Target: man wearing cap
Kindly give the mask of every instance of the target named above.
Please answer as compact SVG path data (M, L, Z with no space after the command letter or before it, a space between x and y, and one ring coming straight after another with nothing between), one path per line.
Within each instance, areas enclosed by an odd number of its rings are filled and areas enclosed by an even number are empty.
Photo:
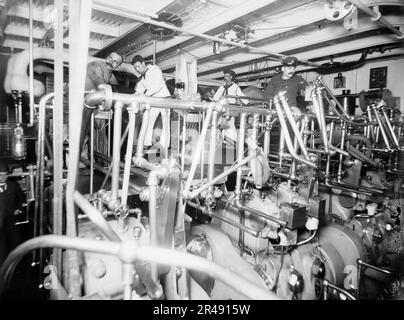
M0 265L4 262L9 250L18 244L9 242L13 239L19 238L18 237L7 235L7 232L12 229L12 218L18 208L27 198L17 182L13 181L8 181L8 177L9 169L6 160L0 158Z
M236 75L234 71L230 69L226 69L224 72L224 82L218 89L214 95L212 99L214 101L218 101L222 98L228 96L226 95L233 96L245 96L245 95L239 86L234 82L236 77ZM238 102L235 98L227 98L230 104L234 104ZM248 100L244 99L240 99L243 104L248 104Z
M302 112L303 110L297 105L297 95L304 95L304 91L308 83L300 76L295 74L296 71L297 59L296 57L286 57L282 62L282 73L280 73L271 78L271 80L266 88L264 92L264 97L268 99L272 99L278 92L282 91L286 91L286 96L288 103L290 107L298 107Z
M218 101L223 98L227 99L228 103L233 104L240 103L244 104L248 104L248 100L246 99L226 98L226 96L245 96L245 95L239 86L235 83L236 73L230 69L225 69L224 72L224 82L218 89L211 99L214 101ZM222 131L222 135L232 142L237 142L237 132L235 126L235 118L231 117L229 120L222 116L219 120L219 127Z

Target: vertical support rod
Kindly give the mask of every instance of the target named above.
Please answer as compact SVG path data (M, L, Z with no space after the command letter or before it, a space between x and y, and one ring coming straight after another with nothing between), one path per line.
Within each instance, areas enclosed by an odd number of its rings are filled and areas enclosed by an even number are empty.
M265 125L264 142L264 152L266 156L268 156L270 149L270 125L271 117L270 115L266 115L265 118Z
M94 172L94 127L95 115L94 111L91 115L90 128L90 193L92 196L93 192L93 188Z
M213 111L211 126L210 144L209 149L209 153L208 174L208 182L212 181L214 177L214 171L216 152L216 139L217 131L218 113L217 111ZM208 191L208 192L212 194L215 186L211 186Z
M120 162L120 146L121 134L122 112L123 105L121 101L117 101L114 106L114 122L113 143L113 147L112 170L111 194L111 199L118 199L119 187Z
M63 152L63 107L64 103L63 94L64 69L63 62L63 22L64 6L63 1L56 1L57 17L57 26L55 32L55 64L54 82L55 88L55 106L63 106L61 107L53 107L53 233L57 235L62 235L63 229ZM54 249L54 260L59 279L61 278L62 264L62 256L61 249Z
M242 112L240 116L240 127L238 140L237 151L237 159L238 163L241 163L243 159L244 155L245 131L246 133L246 121L247 117L246 113ZM235 194L237 199L241 200L242 190L242 167L240 167L237 171L235 190Z
M200 160L201 152L203 146L205 142L205 139L210 122L212 116L214 105L213 103L208 109L206 115L203 125L201 134L198 141L195 151L188 177L184 187L184 191L189 191L191 186L191 184L195 174L196 168Z
M121 200L122 206L125 208L127 204L127 200L129 184L130 176L130 170L132 159L133 146L134 140L135 127L136 119L136 114L134 110L130 110L129 113L129 121L128 125L129 129L127 144L127 149L125 159L125 164L123 180Z
M185 112L183 115L183 119L182 136L182 151L181 162L181 166L182 172L184 172L185 160L185 154L186 136L186 130L187 116Z
M82 121L81 117L76 116L81 115L83 111L84 93L87 61L88 53L91 15L93 0L69 0L69 47L70 51L69 68L69 154L68 174L66 193L66 234L73 237L77 236L76 217L74 199L74 193L76 185L80 152L79 148L80 132ZM66 276L69 280L70 286L69 290L72 298L75 299L81 295L80 276L78 253L72 250L68 250L66 254L69 268L66 271Z
M29 125L31 128L34 124L34 81L33 60L33 0L29 0L29 88L30 118Z

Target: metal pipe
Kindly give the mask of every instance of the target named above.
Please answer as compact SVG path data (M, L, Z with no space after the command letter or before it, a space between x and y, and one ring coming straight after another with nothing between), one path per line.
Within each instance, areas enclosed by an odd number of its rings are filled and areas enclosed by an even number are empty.
M130 170L132 159L133 146L135 129L136 117L136 113L133 112L135 111L130 111L129 114L129 122L128 124L129 130L127 142L127 147L125 159L125 166L124 170L122 190L121 197L121 201L123 208L125 208L127 204L127 200L129 184L130 176L131 171Z
M270 150L270 128L269 124L271 120L271 116L267 115L266 117L265 115L265 121L266 123L264 137L264 151L265 155L268 155Z
M349 300L356 300L356 298L351 294L347 291L343 289L338 287L331 283L327 280L323 280L322 283L324 288L322 289L326 292L328 288L329 287L333 289L341 294L345 295ZM324 293L324 300L327 300L328 296L328 293Z
M364 12L370 16L373 21L378 22L379 22L392 31L396 35L399 40L404 39L404 33L397 29L389 22L384 18L380 12L375 12L375 11L371 9L359 0L347 0L350 2L356 6L356 7Z
M260 232L252 229L234 221L230 219L228 219L215 212L210 210L191 201L188 201L187 204L191 207L201 211L203 213L216 218L241 230L255 237L260 237Z
M177 27L171 24L166 23L157 21L152 19L140 16L137 16L133 18L144 23L162 27L170 30L174 30L183 33L187 33L192 35L198 37L210 40L216 42L222 43L233 46L254 51L260 52L278 59L281 60L287 57L286 55L274 53L269 51L251 46L248 45L227 40L219 37L211 36L201 33L187 30L182 28ZM303 64L315 67L320 67L320 65L306 60L298 60Z
M52 111L53 115L53 233L57 235L62 235L63 231L63 107L59 108L54 107ZM59 2L55 2L57 13L57 25L55 29L55 39L54 43L55 53L54 65L55 69L54 76L55 100L55 106L64 106L63 102L64 98L63 93L63 76L64 72L63 67L63 6L63 2L57 1ZM53 251L53 258L59 279L62 275L62 253L60 249Z
M161 165L156 170L152 170L149 175L149 178L147 183L149 188L149 215L150 237L150 244L153 246L159 246L158 240L157 219L157 195L158 197L157 191L159 180L164 178L168 176L169 170L167 166ZM151 277L153 281L158 281L158 268L157 264L153 263L151 265Z
M93 190L94 170L94 120L95 114L93 113L91 114L90 129L90 194L93 194Z
M326 163L325 174L325 179L326 183L327 183L329 179L330 170L330 166L331 156L329 152L327 155ZM328 142L330 146L331 146L333 130L334 130L334 121L331 121L330 129L329 140Z
M238 209L239 209L250 212L251 213L258 216L276 223L283 227L286 227L286 222L283 221L265 213L257 210L234 202L230 202L229 200L221 198L220 201L221 201Z
M109 173L105 168L100 165L96 163L94 165L95 170L106 175ZM142 187L129 183L129 188L133 190L136 193L140 193L140 192L142 189ZM90 164L88 159L81 158L81 162L82 162L87 166ZM123 183L123 179L120 175L119 178L120 183ZM133 169L132 167L131 172L133 172L134 168ZM121 166L122 167L123 167L122 163ZM104 188L99 188L102 189Z
M216 155L216 136L217 132L218 112L213 110L211 126L210 139L209 152L208 173L208 182L212 181L214 178L215 159ZM213 194L214 189L213 191L214 186L212 184L208 189L210 194Z
M125 105L139 104L140 105L150 105L157 108L175 109L179 110L194 111L206 111L213 106L216 111L221 112L225 111L230 113L239 114L244 112L248 114L272 115L276 115L275 111L265 108L261 108L249 106L242 106L208 102L189 101L173 99L133 95L114 92L106 93L105 88L88 94L85 98L85 103L90 106L99 104L106 101L109 103L116 101L120 101Z
M386 144L386 148L389 150L391 150L390 144L389 143L388 138L384 129L383 124L380 117L378 113L377 107L375 106L373 106L373 110L375 115L375 117L379 126L379 129L381 133L385 144Z
M350 192L356 194L361 194L367 196L373 196L373 194L368 192L364 192L356 189L352 189L328 182L327 184L323 183L319 183L319 186L322 187L339 189L340 190Z
M111 185L112 199L118 199L119 187L120 162L120 148L121 132L122 112L123 104L119 101L115 103L114 110L114 123L113 144L113 148L112 171L112 180Z
M317 99L318 97L318 102L319 112L322 130L321 131L325 143L324 148L327 154L329 151L328 147L329 145L329 141L328 143L327 135L326 124L324 114L325 116L322 94L323 89L321 87L317 87L316 91Z
M138 168L132 167L131 166L130 171L131 173L139 175L146 178L148 177L148 172L146 172ZM95 151L94 153L95 157L101 159L110 163L112 162L112 157L107 156L101 153ZM125 168L125 163L121 161L120 162L120 168L123 169ZM111 169L112 171L112 166L109 166L108 170L103 168L105 173L109 172L109 174ZM104 187L100 187L100 189L104 189Z
M148 246L141 246L135 241L128 241L120 243L61 236L48 235L32 239L25 242L10 253L0 270L0 293L5 289L5 285L10 278L14 269L23 256L32 250L39 248L53 247L74 250L86 251L117 256L125 263L133 263L139 260L152 262L160 264L178 266L199 272L206 273L240 293L251 299L260 300L264 299L275 300L280 299L275 294L266 290L260 286L256 285L242 276L226 268L224 268L206 259L190 254L175 250L159 248Z
M398 147L396 148L400 148L399 142L398 141L397 136L396 136L392 126L389 118L387 114L386 115L385 107L384 109L382 106L381 111L384 116L386 123L387 126L391 135L392 140L393 138L394 144Z
M205 190L216 184L216 183L240 168L241 167L246 164L257 156L257 155L256 151L255 153L243 159L242 162L238 163L238 162L234 165L217 176L213 179L209 181L205 184L197 189L187 194L186 193L187 199L192 199L196 197Z
M28 126L31 127L34 125L34 74L33 53L33 0L29 0L29 90L30 116L30 120Z
M238 141L237 148L237 162L241 164L244 157L244 145L245 139L246 125L246 121L247 117L246 113L242 113L240 116L240 125ZM236 198L241 199L242 193L242 170L241 166L240 166L237 171L236 182L234 191Z
M108 130L107 147L107 155L110 156L111 142L111 116L112 110L109 110L108 113ZM124 135L125 137L125 134ZM122 141L121 142L122 144Z
M284 132L285 141L287 145L289 152L292 156L294 158L298 161L303 163L310 167L315 168L317 168L315 164L299 156L295 153L291 139L289 133L288 135L287 125L285 119L284 119L279 99L275 98L277 99L274 99L274 103L277 111L279 115L279 119L281 124L282 130L287 133L285 134Z
M107 221L99 211L93 206L91 204L82 194L75 190L74 195L74 201L78 206L87 216L104 234L109 240L114 241L120 241L122 240L116 232L115 232Z
M182 137L182 149L181 166L181 171L184 172L185 164L185 154L186 136L186 131L187 115L185 112L183 115L183 120ZM178 126L179 128L179 125Z
M37 154L37 162L36 167L37 171L35 189L35 193L37 197L37 201L35 201L34 210L34 216L33 237L38 236L38 225L39 227L39 235L42 235L43 231L43 221L44 199L44 155L45 133L46 105L49 99L54 98L54 93L49 93L41 98L39 105L38 120L38 131ZM37 263L36 258L36 251L33 254L33 265ZM42 253L41 251L40 256L40 261L41 259Z
M122 275L124 287L124 300L132 300L132 287L134 279L134 275L135 269L133 264L131 263L124 263L123 266Z
M83 0L79 1L69 1L69 49L70 51L69 64L69 156L68 173L66 191L66 234L69 236L77 236L77 224L74 201L74 193L76 186L78 169L78 165L80 157L80 131L82 123L82 117L77 115L83 115L83 95L85 87L86 69L87 63L92 5L92 0ZM71 296L75 298L80 295L81 290L80 279L79 258L76 251L67 251L65 257L68 264L69 268L66 272L68 276L72 280L68 289Z
M110 158L110 125L108 125L109 132L108 135L108 149L107 156L104 155L98 152L94 152L95 156L107 161L110 163L108 169L106 172L104 179L99 189L103 189L111 173L112 169L112 158ZM129 126L127 125L123 134L120 141L120 148L122 148L124 142L128 134L129 130ZM124 169L124 165L121 161L120 163L120 167Z
M374 126L371 124L369 124L368 129L368 131L366 136L369 140L371 137L373 144L376 143L375 138ZM367 106L366 111L367 111L367 115L369 120L369 123L372 123L373 121L372 117L371 108L370 106Z
M278 92L278 96L282 106L288 119L295 136L296 137L303 154L306 158L308 158L308 154L301 135L300 134L297 124L292 113L289 105L286 100L285 93L286 95L286 91Z
M195 149L195 153L192 161L187 180L184 187L184 193L189 192L191 185L199 160L200 160L202 147L205 141L205 139L212 115L214 106L214 104L211 104L211 106L207 111L206 116L203 123L202 131ZM184 198L186 198L185 193L184 196Z
M203 142L202 146L200 158L200 165L201 181L204 177L204 161L205 149L205 145ZM199 121L198 126L199 135L201 135L202 128L201 123L201 121ZM206 118L205 117L205 112L202 112L202 119Z

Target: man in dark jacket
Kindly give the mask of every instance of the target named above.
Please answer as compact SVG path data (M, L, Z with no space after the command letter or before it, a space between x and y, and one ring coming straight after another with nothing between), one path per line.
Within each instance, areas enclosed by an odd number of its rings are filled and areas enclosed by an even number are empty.
M296 74L297 58L293 57L288 57L282 61L282 72L272 77L267 87L264 92L264 97L268 99L272 99L278 92L282 91L286 91L286 96L289 106L293 109L297 107L300 111L304 111L302 107L298 105L297 100L298 95L304 95L304 91L308 83L300 76Z
M111 52L104 62L99 60L90 62L87 66L87 70L85 86L86 91L98 90L98 86L102 84L110 84L113 72L115 70L122 64L123 60L122 56L115 52ZM84 106L81 130L80 141L80 148L82 148L84 143L84 138L88 132L91 116L94 111L98 106L89 106L85 104Z

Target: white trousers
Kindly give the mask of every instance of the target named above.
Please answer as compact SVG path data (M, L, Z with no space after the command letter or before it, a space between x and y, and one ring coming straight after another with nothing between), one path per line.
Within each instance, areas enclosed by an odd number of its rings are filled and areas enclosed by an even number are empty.
M150 116L146 133L144 146L151 146L155 141L156 143L156 138L160 138L159 139L160 144L164 147L168 147L170 143L170 110L168 109L154 108L150 108ZM161 133L156 130L156 134L154 137L153 134L155 123L161 112L162 124L161 136L156 136Z

